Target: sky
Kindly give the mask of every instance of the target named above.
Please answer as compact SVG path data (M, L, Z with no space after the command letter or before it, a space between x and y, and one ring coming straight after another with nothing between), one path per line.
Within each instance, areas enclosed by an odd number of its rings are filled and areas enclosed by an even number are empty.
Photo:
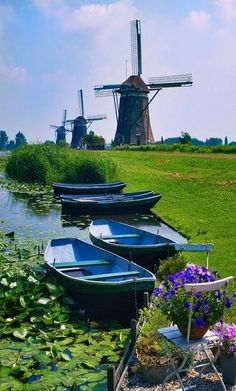
M143 80L147 82L150 77L192 73L193 87L162 89L150 105L150 116L154 137L156 141L170 137L180 136L182 132L187 132L193 137L203 140L210 137L227 138L229 142L236 139L236 0L28 0L0 0L0 130L5 130L11 140L19 130L23 132L28 142L55 141L55 132L49 125L61 125L63 110L67 108L67 119L74 119L78 114L77 90L83 89L85 115L107 114L107 120L94 122L89 129L109 141L115 137L116 121L112 97L95 97L93 89L95 85L121 83L131 74L130 20L141 19ZM70 142L71 136L69 132L66 140Z

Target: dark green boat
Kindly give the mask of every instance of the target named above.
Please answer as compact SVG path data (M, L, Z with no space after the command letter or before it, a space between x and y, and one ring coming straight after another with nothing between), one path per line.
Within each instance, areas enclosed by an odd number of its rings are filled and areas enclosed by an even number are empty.
M51 273L55 275L58 280L65 288L77 301L81 309L84 310L87 316L93 319L102 319L109 318L128 321L137 316L137 310L143 306L144 292L152 293L155 285L155 276L149 271L138 265L110 252L75 238L62 238L51 240L48 244L45 251L45 262L47 270Z
M129 193L125 193L118 195L111 195L113 196L104 195L98 196L100 195L86 197L82 196L81 197L77 196L74 198L70 197L66 197L61 196L62 208L62 213L68 213L80 215L89 214L108 214L137 213L146 212L156 204L162 197L160 193L155 193L148 191L146 192Z

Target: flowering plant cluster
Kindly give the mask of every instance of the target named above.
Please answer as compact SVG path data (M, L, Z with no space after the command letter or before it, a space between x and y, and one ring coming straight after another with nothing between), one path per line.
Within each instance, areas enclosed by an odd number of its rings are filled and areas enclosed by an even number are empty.
M223 354L224 355L228 357L232 357L236 358L236 324L224 323L223 322L222 329L221 331L221 323L219 322L215 324L214 330L219 337L221 334L221 341L222 339L221 346L221 350Z
M190 298L188 293L184 289L183 285L187 283L201 283L215 281L216 275L210 272L207 268L192 264L188 264L185 269L173 274L167 275L166 280L162 282L160 286L154 290L154 296L156 296L156 304L167 318L176 324L186 328L188 324L189 311L190 305ZM192 325L201 328L214 325L221 317L223 307L230 308L232 304L232 300L228 297L223 298L221 289L215 292L208 292L196 293L194 299L194 304L192 320Z

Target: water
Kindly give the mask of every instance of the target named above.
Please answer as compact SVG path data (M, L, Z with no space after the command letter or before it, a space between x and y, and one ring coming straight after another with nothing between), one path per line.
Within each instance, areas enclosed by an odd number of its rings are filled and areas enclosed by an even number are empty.
M39 242L46 242L52 238L63 237L77 237L83 240L89 241L88 226L93 219L104 218L104 216L78 216L74 217L61 214L61 202L53 197L53 193L32 195L13 192L4 189L0 189L0 229L7 233L14 232L16 239L35 239ZM106 215L106 217L133 225L151 232L158 233L169 238L178 243L186 243L186 239L175 230L151 214L142 214Z

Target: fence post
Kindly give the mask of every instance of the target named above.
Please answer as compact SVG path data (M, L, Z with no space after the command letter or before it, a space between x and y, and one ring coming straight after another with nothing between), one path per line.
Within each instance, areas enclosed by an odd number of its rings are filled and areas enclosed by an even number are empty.
M113 365L109 365L107 369L107 391L115 391L115 367Z

